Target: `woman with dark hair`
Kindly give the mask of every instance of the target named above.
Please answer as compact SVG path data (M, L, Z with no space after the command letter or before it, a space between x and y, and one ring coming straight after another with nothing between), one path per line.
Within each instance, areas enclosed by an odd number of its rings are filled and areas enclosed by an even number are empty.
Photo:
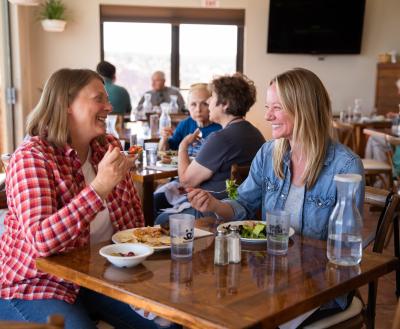
M221 125L224 129L211 133L194 160L190 161L188 150L189 146L199 138L200 130L198 129L192 134L187 135L180 143L178 153L178 171L180 183L185 187L196 187L219 192L215 196L219 198L226 198L225 187L225 182L230 176L231 165L235 163L239 165L250 164L256 153L265 141L261 133L252 124L245 120L245 116L255 102L256 98L256 89L253 82L243 75L238 73L231 76L223 76L215 79L210 83L211 96L208 101L210 114L210 120ZM156 222L161 223L168 221L170 213L164 212L157 217ZM197 213L187 202L187 208L182 212L187 213L194 213L199 217L205 214Z
M61 69L53 74L46 83L40 101L28 118L27 133L30 137L13 153L7 169L6 187L9 210L5 219L5 230L0 239L0 319L5 320L39 322L45 323L48 316L55 313L64 315L66 328L96 329L95 324L88 315L93 313L118 328L157 328L156 324L137 315L128 305L76 285L62 279L39 271L34 259L68 251L102 241L109 241L115 231L144 226L144 221L140 201L129 174L135 159L121 154L121 145L112 135L106 135L105 121L112 108L109 102L101 76L90 70Z

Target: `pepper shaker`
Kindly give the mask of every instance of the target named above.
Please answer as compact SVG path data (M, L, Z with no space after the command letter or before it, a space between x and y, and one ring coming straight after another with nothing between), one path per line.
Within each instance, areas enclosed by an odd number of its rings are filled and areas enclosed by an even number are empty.
M228 242L228 262L231 263L240 263L241 261L241 252L240 237L237 226L231 226L230 228L230 232L227 238Z

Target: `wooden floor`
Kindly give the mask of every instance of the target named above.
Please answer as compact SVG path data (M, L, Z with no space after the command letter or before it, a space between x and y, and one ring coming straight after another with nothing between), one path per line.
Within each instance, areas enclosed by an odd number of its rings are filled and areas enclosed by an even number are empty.
M379 279L378 288L375 328L378 329L388 329L392 328L393 320L397 304L397 299L395 293L395 288L396 284L395 277L395 271ZM364 213L364 225L365 229L372 232L376 227L376 221L377 213L370 212L366 209ZM384 254L394 255L393 246L393 238L388 246L384 251ZM364 301L367 301L367 288L366 286L361 289L361 293L363 297Z

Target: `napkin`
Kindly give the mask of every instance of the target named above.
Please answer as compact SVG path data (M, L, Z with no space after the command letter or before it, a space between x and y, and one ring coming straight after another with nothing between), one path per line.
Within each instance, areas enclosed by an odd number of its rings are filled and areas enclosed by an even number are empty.
M175 167L168 166L156 165L147 165L145 168L147 169L163 171L175 171L178 169Z
M155 192L156 193L165 193L165 196L167 200L170 204L174 206L179 205L183 202L188 200L187 199L186 194L181 194L180 189L179 191L180 183L176 180L174 180L159 187Z

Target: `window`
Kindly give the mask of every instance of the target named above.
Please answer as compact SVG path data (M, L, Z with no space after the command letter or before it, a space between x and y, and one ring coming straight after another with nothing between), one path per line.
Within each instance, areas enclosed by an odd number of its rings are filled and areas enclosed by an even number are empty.
M167 78L166 84L170 85L171 59L171 24L159 23L142 23L120 22L105 22L103 25L104 55L104 59L114 64L117 69L117 74L118 84L123 85L128 91L131 97L131 101L133 106L137 104L144 93L150 89L150 75L155 69L164 71Z
M121 6L101 5L101 48L102 58L114 64L117 68L117 83L126 87L131 96L132 105L135 106L144 92L150 89L150 75L156 70L163 70L166 74L166 85L171 85L181 88L183 96L192 83L211 81L214 75L228 74L243 70L243 34L244 10L222 9L205 9Z
M180 57L180 84L181 88L187 88L192 84L198 82L208 82L212 79L214 75L231 74L237 71L236 65L237 49L237 26L233 25L183 24L180 27L179 53Z

